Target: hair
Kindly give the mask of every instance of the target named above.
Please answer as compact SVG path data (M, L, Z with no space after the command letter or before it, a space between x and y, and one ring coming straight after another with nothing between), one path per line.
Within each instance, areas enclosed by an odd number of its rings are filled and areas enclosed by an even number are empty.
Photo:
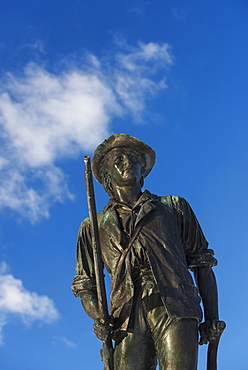
M109 160L108 162L105 155L99 165L99 172L102 182L104 189L108 194L111 198L116 196L115 195L115 190L112 184L111 177L111 176L108 170L109 164ZM146 162L143 154L138 151L130 149L131 150L137 154L139 162L141 166L141 173L143 174L144 173L144 169L146 165ZM142 188L144 184L144 180L143 176L142 176L141 181L141 188Z

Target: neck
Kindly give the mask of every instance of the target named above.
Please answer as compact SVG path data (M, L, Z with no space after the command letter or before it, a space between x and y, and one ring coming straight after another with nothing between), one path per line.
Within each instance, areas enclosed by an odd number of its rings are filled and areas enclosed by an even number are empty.
M130 206L131 207L133 207L139 198L141 194L142 194L140 185L135 186L137 187L119 187L117 186L115 190L115 197L117 200L122 202Z

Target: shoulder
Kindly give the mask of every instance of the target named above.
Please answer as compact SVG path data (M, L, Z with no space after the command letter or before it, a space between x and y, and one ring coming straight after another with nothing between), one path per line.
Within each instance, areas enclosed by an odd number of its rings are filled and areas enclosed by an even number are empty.
M183 215L192 209L186 199L180 196L174 195L170 195L168 196L164 196L160 197L161 201L161 203L168 206L178 213L182 215Z
M183 197L175 195L169 195L167 196L161 196L160 198L161 202L165 204L172 205L173 207L177 207L184 204L188 204L188 203Z
M79 228L79 232L81 232L81 231L89 228L90 226L90 218L88 217L84 219L81 223ZM100 211L102 212L97 213L97 216L98 224L100 224L104 218L105 214L105 211Z
M190 208L190 206L186 199L180 196L176 195L158 196L154 194L152 194L148 192L151 198L153 198L155 202L158 202L163 204L163 205L171 207L177 210L181 209L182 208Z

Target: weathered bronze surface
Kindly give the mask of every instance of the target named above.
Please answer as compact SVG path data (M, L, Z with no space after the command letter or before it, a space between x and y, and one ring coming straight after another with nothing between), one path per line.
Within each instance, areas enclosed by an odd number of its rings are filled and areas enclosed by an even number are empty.
M155 370L157 361L161 370L193 370L197 369L198 325L202 320L202 313L200 305L200 296L202 301L204 312L204 321L201 325L200 345L213 342L219 337L219 324L217 289L215 277L211 268L217 264L213 250L209 248L200 226L190 206L185 199L177 196L156 196L147 191L142 192L144 180L151 170L155 161L155 152L147 145L135 138L124 134L114 134L97 147L92 160L92 167L95 178L102 184L111 198L105 208L97 216L101 247L101 256L112 281L110 304L110 317L108 322L100 320L97 295L96 278L93 258L92 229L88 218L84 220L79 229L77 250L76 273L72 287L74 294L79 297L86 312L94 321L94 329L98 338L105 341L110 331L115 344L114 357L114 370ZM197 285L195 285L189 270L193 271Z

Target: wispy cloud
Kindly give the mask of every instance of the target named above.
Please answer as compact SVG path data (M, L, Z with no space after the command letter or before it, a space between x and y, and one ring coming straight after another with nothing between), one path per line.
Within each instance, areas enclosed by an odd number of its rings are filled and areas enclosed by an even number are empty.
M6 324L7 324L6 315L0 314L0 345L3 345L4 344L3 335L3 329Z
M135 71L139 70L139 74L145 71L156 71L159 66L167 67L173 63L172 58L170 51L171 47L167 44L150 43L145 44L141 42L138 43L138 47L131 47L124 42L121 41L122 45L127 49L126 53L119 53L118 57L121 66L130 71Z
M181 21L185 19L186 18L188 14L188 10L187 9L177 8L172 8L172 14L177 21Z
M56 344L61 343L67 347L69 348L73 348L77 347L77 344L76 343L71 341L66 338L67 337L61 336L63 337L55 337L53 341L53 344Z
M37 51L39 53L45 53L45 49L43 41L39 39L34 39L34 41L30 43L26 44L22 44L24 45L20 46L20 49L30 49L34 51Z
M51 323L57 320L59 316L59 314L52 300L46 296L39 296L37 293L28 291L23 285L22 281L16 278L8 272L9 268L5 263L1 263L0 266L0 343L2 343L2 329L9 321L12 315L18 316L24 324L30 324L34 321L39 320L47 323Z
M165 74L164 73L173 62L173 59L170 51L171 47L167 44L149 43L145 44L140 42L136 48L126 44L125 40L119 40L119 44L124 51L117 54L116 58L118 65L115 72L115 90L117 95L125 109L133 115L135 121L139 122L143 120L143 114L145 110L145 104L147 96L155 95L158 91L167 87ZM157 72L162 69L164 74L160 74L158 79Z
M135 47L119 42L120 51L111 54L104 61L91 54L86 55L80 67L73 65L67 66L65 70L57 74L50 72L43 66L33 63L28 64L21 77L8 72L1 82L0 93L0 121L1 131L0 168L1 172L0 189L0 208L9 208L34 222L44 217L49 217L49 209L54 202L62 202L65 198L74 198L67 186L66 176L58 165L59 160L76 157L83 151L90 151L103 139L108 136L111 129L111 120L130 113L135 121L142 121L146 98L157 93L161 89L166 88L165 70L172 64L170 48L167 44L150 43L146 44L140 43ZM161 72L158 77L157 71Z

